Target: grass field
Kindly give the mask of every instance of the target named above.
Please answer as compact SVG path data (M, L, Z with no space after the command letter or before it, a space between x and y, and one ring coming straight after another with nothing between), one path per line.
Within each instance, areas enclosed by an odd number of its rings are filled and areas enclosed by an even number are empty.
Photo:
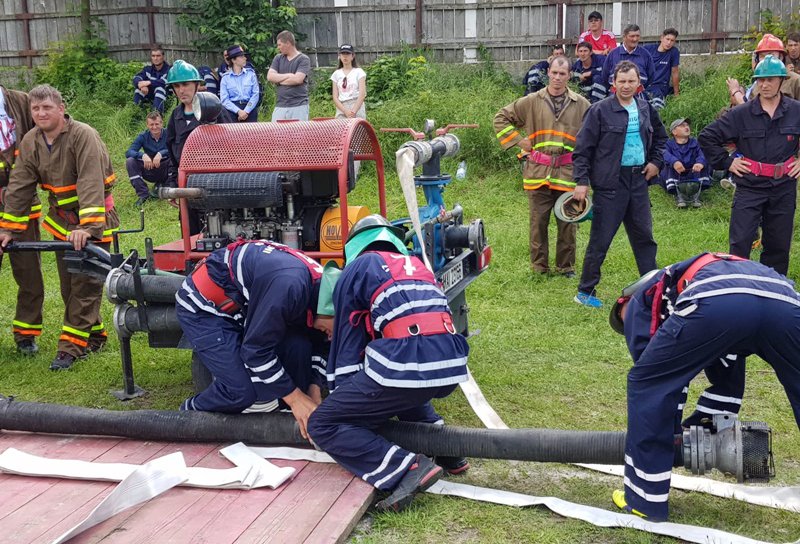
M590 310L572 303L578 280L532 275L528 265L528 209L515 160L500 153L491 130L491 115L513 99L517 90L483 75L477 79L478 90L470 96L454 85L434 94L426 91L368 113L375 126L420 126L427 115L446 122L479 122L481 129L461 132L469 165L467 180L455 181L444 194L447 204L461 203L468 218L482 217L495 253L491 268L468 290L471 330L480 333L471 338L470 368L491 404L510 426L595 430L625 430L625 378L631 362L622 338L609 329L606 310ZM47 287L44 332L39 356L25 359L15 354L11 333L0 335L0 394L31 400L116 409L174 409L192 392L188 351L148 349L145 336L134 337L134 358L137 383L150 392L147 396L121 405L107 391L122 388L118 344L113 332L107 350L77 364L71 372L52 373L48 369L58 336L62 309L52 254L43 256ZM674 540L623 529L601 529L536 508L517 509L425 495L403 514L370 514L354 533L353 542L390 543L488 542L493 543L629 543L670 542ZM566 465L474 460L472 470L459 481L542 496L550 495L603 508L611 508L611 491L622 486L619 478L604 476ZM716 186L704 194L703 209L676 210L672 199L656 187L651 192L659 265L666 265L705 250L726 250L731 194ZM768 541L787 542L800 538L799 515L674 490L671 496L672 521L708 526ZM785 395L769 366L754 358L749 361L743 418L767 421L773 427L777 474L774 485L800 485L800 436ZM113 108L83 100L70 107L76 118L92 121L108 145L120 179L115 194L124 228L138 224L134 193L124 174L124 151L140 125L133 107ZM623 286L637 277L633 257L624 234L619 234L611 247L597 295L609 305ZM175 210L163 203L146 204L147 234L158 244L175 239L179 234ZM451 425L480 426L459 391L436 406ZM374 167L366 165L350 203L376 205ZM12 317L16 290L6 263L0 293L0 322L9 325ZM396 177L388 171L389 214L392 218L406 215ZM403 137L382 137L385 158L391 158ZM800 257L795 240L789 277L800 279ZM143 248L144 234L123 237L122 248ZM312 115L330 115L333 107L320 99L312 103ZM578 267L588 240L588 223L578 233ZM701 376L692 385L688 410L705 383ZM104 301L103 314L108 323L113 307ZM444 169L455 171L455 161L447 161Z

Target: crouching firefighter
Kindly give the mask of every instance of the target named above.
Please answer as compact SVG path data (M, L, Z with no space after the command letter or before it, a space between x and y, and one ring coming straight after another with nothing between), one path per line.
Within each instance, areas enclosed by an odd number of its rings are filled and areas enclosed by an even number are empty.
M773 367L788 396L797 422L800 427L800 334L800 295L795 291L794 283L768 266L726 254L706 253L662 269L651 271L626 289L611 310L610 321L612 328L624 335L634 362L627 379L628 425L625 452L625 490L613 493L614 504L629 512L657 521L667 519L671 471L674 460L674 436L681 433L680 420L690 380L703 370L716 372L713 382L717 392L738 391L738 399L722 394L704 395L700 400L698 410L707 410L711 402L727 401L737 412L744 386L743 373L719 371L729 361L740 359L728 368L741 369L747 355L758 355Z
M261 240L236 242L213 252L187 277L176 295L178 320L196 355L215 378L208 388L183 402L180 409L233 413L276 410L282 402L291 409L305 438L308 417L320 401L320 385L324 380L324 359L315 355L327 351L327 339L312 327L322 269L319 264L299 251L274 242Z
M26 227L18 234L21 241L40 241L39 219L41 215L41 204L38 197L34 197L29 213L19 217L9 215L7 219L4 214L4 195L19 152L19 146L24 136L33 126L27 93L9 89L0 86L0 227L16 230L27 222ZM38 351L36 339L42 333L42 310L44 299L44 287L39 252L21 252L9 254L13 276L18 286L16 309L12 324L13 335L18 352L27 355L35 355Z
M5 193L3 223L0 227L0 246L4 247L12 238L20 239L28 228L29 215L36 200L37 184L48 192L49 209L42 225L56 240L69 241L77 251L92 242L105 249L109 248L113 232L120 227L111 190L116 179L106 146L95 129L66 115L64 101L59 91L48 85L39 85L28 92L32 117L35 127L25 135L19 147L19 153ZM65 306L64 319L56 356L50 366L51 370L69 369L76 360L101 349L108 339L100 316L103 282L86 274L69 272L62 252L55 252L62 297Z
M379 509L397 511L404 509L418 492L424 491L439 479L444 468L454 474L467 470L469 466L464 458L440 457L435 461L424 455L408 451L376 434L375 430L389 419L437 424L445 423L430 404L431 399L448 396L467 376L468 345L464 337L456 332L446 298L432 274L418 258L409 255L403 241L403 232L379 215L370 215L354 225L345 247L346 266L332 294L333 305L323 309L325 292L320 297L320 316L317 326L333 337L326 371L330 393L309 419L309 434L314 443L329 454L341 465L367 482L390 495L376 505Z

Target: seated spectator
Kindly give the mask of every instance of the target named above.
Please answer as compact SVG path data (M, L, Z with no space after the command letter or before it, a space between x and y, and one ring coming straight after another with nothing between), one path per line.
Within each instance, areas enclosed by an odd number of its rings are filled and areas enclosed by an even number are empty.
M592 46L587 42L581 42L577 48L577 52L578 60L572 65L572 81L578 85L582 95L594 103L606 97L606 91L605 86L602 81L602 71L605 58L601 55L592 53Z
M785 60L788 69L790 69L796 73L800 73L800 32L794 31L787 34L786 43L787 56Z
M219 87L219 77L211 67L204 65L197 68L203 81L198 90L212 93L219 97L220 92Z
M588 16L588 29L579 35L578 45L584 42L591 44L593 54L607 55L618 46L614 32L602 28L603 24L603 16L597 11L593 11Z
M237 45L227 49L228 57L232 63L232 68L223 74L220 83L220 97L222 105L240 122L256 122L258 118L258 106L260 94L260 89L257 76L254 70L246 66L247 61L245 53L241 47Z
M145 103L151 103L153 109L163 114L168 91L166 84L166 77L171 65L164 60L164 52L162 46L156 46L150 51L151 65L145 67L133 78L134 94L134 104L139 105Z
M166 131L163 130L163 118L159 112L153 111L147 115L147 129L139 134L126 152L126 167L129 179L138 197L135 205L140 208L149 198L156 198L156 195L150 193L146 182L154 183L156 189L167 182L170 165L170 158L166 143L167 139Z
M546 87L548 82L547 73L549 69L550 63L554 57L565 56L564 45L555 45L552 50L551 54L548 58L531 66L521 82L526 86L524 96L538 91Z
M711 182L708 164L702 152L696 139L691 137L690 119L680 118L675 120L669 125L673 138L667 141L663 157L664 163L658 180L668 193L675 195L678 208L686 208L689 202L695 208L701 207L700 197L701 191L710 187Z
M644 47L651 55L654 66L654 75L647 88L651 105L658 110L663 109L666 97L670 94L678 95L680 76L679 72L680 56L680 51L675 45L679 32L673 28L667 28L662 33L659 44L651 44Z
M604 84L610 89L612 86L612 79L616 66L622 61L626 60L632 62L637 66L640 76L641 86L639 92L645 89L654 76L654 66L652 57L644 48L639 46L639 41L641 37L640 27L635 24L628 24L623 31L623 37L622 44L608 54L604 63L602 78Z

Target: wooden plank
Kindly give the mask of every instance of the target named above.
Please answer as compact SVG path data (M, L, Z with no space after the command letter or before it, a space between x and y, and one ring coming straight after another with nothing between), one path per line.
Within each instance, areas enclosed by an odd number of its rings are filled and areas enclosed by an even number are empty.
M311 464L305 467L284 492L279 495L235 542L237 544L259 544L271 542L286 544L303 542L313 530L313 525L296 523L298 519L313 519L321 517L336 501L352 480L352 476L339 466L331 464Z
M306 539L304 544L330 544L344 542L374 499L376 492L372 486L360 479L354 478L329 510Z

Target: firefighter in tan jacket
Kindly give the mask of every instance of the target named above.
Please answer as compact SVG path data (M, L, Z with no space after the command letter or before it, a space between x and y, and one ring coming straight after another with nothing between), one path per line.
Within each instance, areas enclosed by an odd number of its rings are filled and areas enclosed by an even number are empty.
M12 324L13 333L18 352L27 355L34 355L39 350L35 339L42 333L42 310L44 298L44 288L39 254L34 252L14 253L9 256L13 276L18 286L16 309ZM33 127L27 93L0 87L0 224L4 221L4 197L11 173L14 167L20 144L25 134ZM40 240L39 229L39 218L41 214L41 203L36 196L25 216L28 220L27 227L20 236L21 241L36 241Z
M71 242L76 250L81 249L90 241L107 248L113 231L118 229L119 222L110 191L115 179L107 149L97 132L88 125L75 121L65 114L65 107L60 93L48 85L41 85L30 90L29 97L33 121L37 126L22 139L18 160L10 178L0 232L0 247L4 247L13 238L19 237L27 228L29 211L36 194L38 184L49 193L49 209L42 226L57 239ZM70 368L76 359L101 348L105 343L106 335L100 316L102 281L80 274L69 274L61 252L56 252L56 258L65 308L64 322L58 344L57 355L50 368L56 370Z
M518 145L524 155L523 186L528 195L530 211L530 250L531 266L534 272L543 274L550 271L549 260L548 228L551 212L559 196L565 191L572 191L575 187L572 172L572 152L583 117L590 104L587 100L567 88L570 72L569 61L564 57L555 57L548 71L549 82L546 88L517 100L500 110L494 118L494 127L498 141L504 150ZM576 225L557 220L558 232L555 263L557 272L570 278L575 276L576 244Z

